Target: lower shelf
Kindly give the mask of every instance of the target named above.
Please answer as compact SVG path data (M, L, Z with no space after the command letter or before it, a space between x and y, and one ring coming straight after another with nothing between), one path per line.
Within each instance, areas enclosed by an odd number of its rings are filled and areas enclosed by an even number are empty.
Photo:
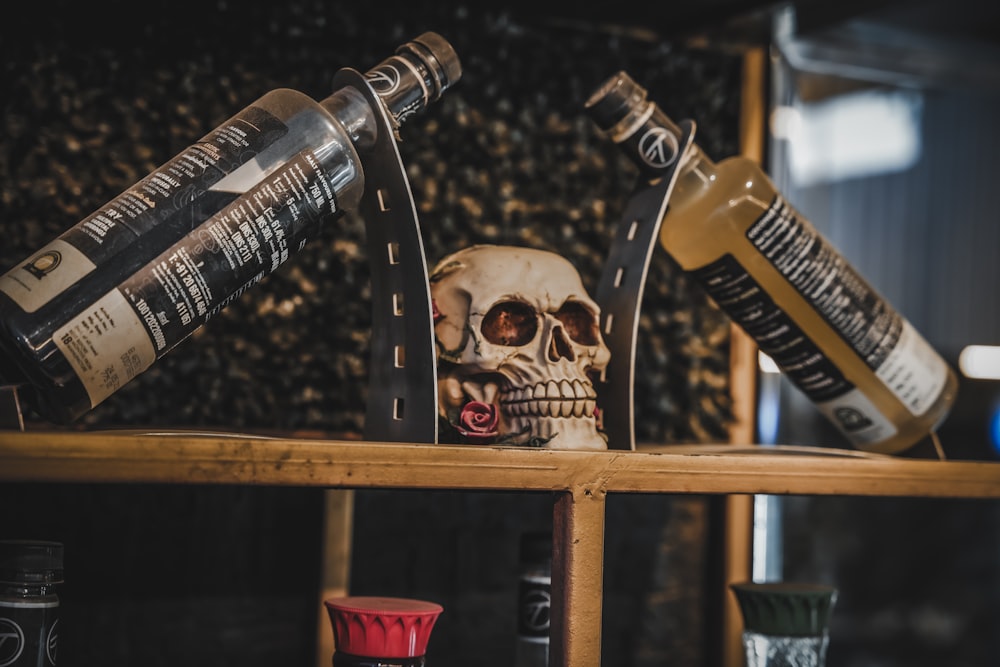
M1000 498L1000 463L911 460L822 449L704 445L642 447L637 451L535 450L486 446L454 446L292 438L181 431L110 431L90 432L40 431L0 432L0 482L290 485L332 488L371 488L547 491L554 492L552 521L554 537L550 663L555 667L599 667L601 663L602 579L604 548L607 495L611 493L716 494L724 495L769 494Z
M1000 463L984 462L916 460L816 448L713 445L670 445L641 447L636 451L539 450L508 447L411 444L273 437L214 432L109 430L88 432L50 431L0 432L0 481L79 482L128 482L291 485L354 488L400 488L565 491L646 493L835 495L1000 498Z

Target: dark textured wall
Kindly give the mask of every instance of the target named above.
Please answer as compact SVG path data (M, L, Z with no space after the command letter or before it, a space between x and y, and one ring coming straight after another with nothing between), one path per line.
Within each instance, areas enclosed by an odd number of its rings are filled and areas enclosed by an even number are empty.
M438 104L403 126L401 149L419 211L428 262L472 243L516 244L556 250L574 262L593 291L620 211L635 182L635 170L583 115L582 102L599 83L619 69L628 70L676 118L697 117L705 150L719 158L736 150L740 59L732 55L684 49L666 37L587 22L553 21L540 12L487 9L453 3L152 2L136 6L111 3L36 3L1 25L0 266L5 269L86 215L254 99L275 87L292 87L322 99L340 66L364 70L425 29L438 31L453 43L464 64L464 77ZM0 489L0 536L37 536L67 542L62 665L300 665L312 662L322 500L320 490L202 487L6 485ZM363 430L370 317L365 221L352 213L145 373L80 420L78 429L153 426L352 433ZM352 587L356 593L403 595L439 600L447 608L431 643L436 667L509 664L512 657L517 536L549 522L552 500L548 495L381 492L358 492ZM707 522L704 498L618 497L608 501L605 662L610 665L651 664L702 665L706 641L701 607ZM640 439L664 442L722 439L728 414L726 323L658 248L650 272L640 336L637 422Z

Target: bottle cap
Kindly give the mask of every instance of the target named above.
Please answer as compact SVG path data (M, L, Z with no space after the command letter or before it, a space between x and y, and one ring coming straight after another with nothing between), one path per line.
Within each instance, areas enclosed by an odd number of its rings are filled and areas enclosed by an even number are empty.
M820 636L827 630L830 618L837 596L837 589L831 586L804 583L773 582L769 583L738 583L729 585L736 595L743 616L745 629L773 636Z
M585 108L597 126L604 131L610 131L617 125L633 114L645 109L648 105L646 101L647 92L624 71L619 71L603 83L591 96L585 103Z
M408 51L423 61L434 75L433 80L436 86L428 101L433 101L439 98L442 92L458 81L462 73L462 69L458 55L452 45L440 35L434 32L425 32L397 49L397 53Z
M63 546L60 542L31 540L2 540L0 544L0 582L11 584L54 584L63 582Z
M678 164L689 147L694 151L700 152L692 142L694 134L694 123L690 121L678 127L647 95L647 91L622 70L603 83L585 103L585 108L599 130L615 143L619 144L646 179L658 179Z
M403 598L354 596L328 599L324 602L330 617L337 651L361 657L386 658L401 658L425 656L431 631L443 607L437 603Z

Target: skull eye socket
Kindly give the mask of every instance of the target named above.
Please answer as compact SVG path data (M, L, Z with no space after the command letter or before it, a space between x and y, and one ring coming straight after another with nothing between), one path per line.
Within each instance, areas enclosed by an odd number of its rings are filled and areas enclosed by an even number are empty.
M481 330L484 337L491 343L504 346L522 346L534 339L538 328L538 317L535 309L529 305L519 301L507 301L496 304L488 311L481 324Z
M554 315L560 321L570 338L577 343L590 346L598 344L600 340L598 319L593 312L580 302L568 301Z

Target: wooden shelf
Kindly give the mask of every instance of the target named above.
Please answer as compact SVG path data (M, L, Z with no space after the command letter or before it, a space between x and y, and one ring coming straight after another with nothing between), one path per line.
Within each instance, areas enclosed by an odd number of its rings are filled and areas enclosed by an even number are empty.
M739 447L731 445L650 446L634 451L595 451L535 450L487 446L455 446L271 437L226 433L126 431L112 430L85 432L48 431L0 432L0 482L290 485L356 489L369 488L556 491L553 506L554 537L550 663L554 666L600 667L603 577L592 575L603 571L606 496L610 493L725 494L775 494L1000 498L1000 463L911 460L836 450L781 447Z
M532 450L510 447L409 444L255 436L217 432L107 430L87 432L39 431L0 433L0 481L75 482L125 482L320 486L324 487L552 491L587 490L591 493L779 494L1000 498L1000 463L918 460L808 447L738 447L730 445L645 446L636 451L604 451Z

